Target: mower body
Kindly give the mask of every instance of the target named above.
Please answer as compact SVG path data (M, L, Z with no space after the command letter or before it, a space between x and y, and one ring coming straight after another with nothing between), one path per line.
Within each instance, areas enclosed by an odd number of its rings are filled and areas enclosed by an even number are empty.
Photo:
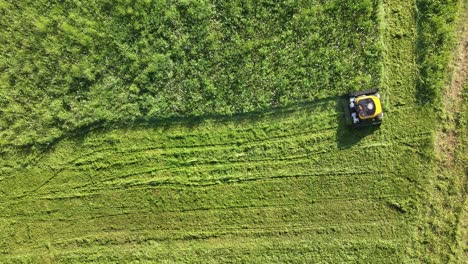
M382 123L383 115L383 110L379 94L377 89L371 89L371 90L352 92L347 95L347 102L345 108L345 112L347 124L353 127L360 127L374 125L379 125Z

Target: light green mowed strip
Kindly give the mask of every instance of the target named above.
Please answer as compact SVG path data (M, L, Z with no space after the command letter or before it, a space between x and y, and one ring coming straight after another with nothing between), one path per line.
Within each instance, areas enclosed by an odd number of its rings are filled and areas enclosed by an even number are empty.
M261 113L219 118L167 120L130 127L109 129L63 140L43 156L20 169L14 168L0 179L0 259L4 262L113 262L117 261L192 262L249 262L264 263L307 262L326 262L403 263L422 258L418 246L425 193L431 177L432 145L435 124L432 111L416 102L415 25L412 1L384 1L379 4L383 51L382 91L386 112L385 123L378 129L350 130L345 127L339 99L333 91L323 91L325 99Z
M91 133L80 139L65 140L35 165L3 180L1 187L6 196L2 198L2 236L4 253L9 253L9 259L48 259L66 261L146 260L169 261L225 261L229 260L266 262L291 260L302 261L320 260L337 261L363 259L393 262L402 260L410 234L411 208L405 208L405 204L417 198L416 176L421 166L413 147L425 143L430 135L425 131L406 130L388 135L392 122L401 123L390 114L385 125L376 131L368 130L357 133L344 129L342 113L337 110L337 98L262 114L223 119L208 119L189 125L184 121ZM19 180L29 174L30 181Z

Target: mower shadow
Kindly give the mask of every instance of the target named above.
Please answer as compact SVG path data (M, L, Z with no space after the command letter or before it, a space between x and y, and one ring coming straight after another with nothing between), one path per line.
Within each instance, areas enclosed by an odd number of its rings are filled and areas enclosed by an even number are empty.
M337 121L338 127L337 125L336 140L338 149L347 149L352 147L357 144L361 140L366 137L374 133L380 126L372 126L357 128L353 128L346 124L346 119L344 110L347 102L345 97L339 97L336 102Z
M320 109L321 105L334 102L336 102L336 136L337 148L342 149L349 148L356 144L365 137L373 133L379 127L368 127L357 129L350 128L346 125L344 113L344 105L345 99L342 97L331 96L323 98L291 104L287 106L264 109L258 111L228 115L217 114L197 116L174 117L164 118L153 118L137 119L129 121L122 121L112 122L98 121L89 125L75 129L66 133L45 145L35 146L39 153L38 161L46 154L54 149L58 143L65 139L72 139L79 145L83 143L86 138L91 132L104 133L117 129L121 129L130 130L143 127L152 128L160 128L166 131L176 125L186 127L192 130L203 124L208 120L213 120L218 123L228 122L240 127L245 123L257 122L263 120L266 116L273 120L284 118L297 111L305 111L312 114Z
M25 145L22 149L27 152L33 147L41 153L46 153L51 151L62 141L66 139L72 139L78 144L82 144L90 132L105 133L117 129L123 129L130 130L141 127L153 128L157 127L166 130L176 125L184 126L190 129L195 129L206 122L208 119L219 123L230 122L236 125L241 125L245 123L257 122L267 117L274 119L280 119L299 110L307 111L313 113L324 103L336 101L336 96L332 96L312 100L293 103L288 105L268 108L243 113L227 114L207 114L196 116L191 116L159 117L150 117L128 120L120 120L111 122L107 122L103 120L99 120L85 126L79 127L64 133L60 136L44 144L32 145Z

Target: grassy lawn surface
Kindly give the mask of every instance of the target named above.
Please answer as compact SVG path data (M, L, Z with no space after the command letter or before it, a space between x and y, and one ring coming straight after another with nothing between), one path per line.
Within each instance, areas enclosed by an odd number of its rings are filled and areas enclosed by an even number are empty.
M454 48L455 28L463 8L460 1L409 1L403 0L355 1L228 1L224 3L201 1L140 1L132 6L121 0L112 5L90 1L86 4L73 1L58 4L0 1L0 36L13 36L1 40L0 89L1 100L0 213L0 260L7 263L50 262L80 263L87 262L286 263L409 263L413 262L460 263L464 257L461 227L466 190L463 169L466 117L463 98L454 118L441 119L445 110L443 85L448 82L450 73L446 68ZM342 93L376 86L380 88L386 116L383 125L354 131L345 126ZM439 148L441 123L450 124L460 144L452 167L442 167ZM43 10L53 10L48 17Z

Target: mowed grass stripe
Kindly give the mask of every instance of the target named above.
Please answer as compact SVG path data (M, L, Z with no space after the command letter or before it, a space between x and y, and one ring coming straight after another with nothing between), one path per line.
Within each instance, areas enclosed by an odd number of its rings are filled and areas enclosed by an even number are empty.
M229 226L218 226L219 230L211 229L195 231L188 229L186 233L182 230L134 230L134 234L130 237L122 231L117 229L105 231L96 231L94 235L89 235L73 239L59 239L54 241L53 245L55 249L66 250L70 250L77 246L85 247L104 245L144 245L148 243L158 243L183 241L191 239L203 241L215 238L235 239L253 237L274 239L279 237L283 237L291 239L309 239L315 241L324 241L328 235L329 240L341 239L344 240L350 240L356 238L356 234L369 235L368 239L380 240L385 238L389 241L396 241L408 231L402 226L393 225L393 221L387 221L387 227L381 227L382 222L359 223L359 225L340 223L326 227L278 226L266 226L263 228L260 226L255 226L243 229L233 229ZM39 241L44 244L47 241ZM68 234L63 234L66 238Z
M184 148L180 149L164 150L155 148L132 149L129 153L125 150L119 150L117 146L108 150L106 155L97 155L93 158L81 158L75 161L74 168L79 168L82 166L99 166L95 169L104 169L108 166L125 166L134 164L138 160L143 162L152 161L161 161L176 162L179 166L186 164L191 165L200 163L199 159L207 156L213 159L204 162L211 163L218 163L223 162L228 163L233 162L237 159L242 159L246 161L250 161L260 153L265 156L272 157L269 159L286 159L287 155L291 155L291 150L295 154L305 153L309 155L320 154L336 150L334 134L330 133L328 137L316 137L312 133L310 137L304 136L298 139L291 139L275 142L277 144L259 144L251 143L234 146L230 146L226 148L217 148L212 146L201 149L188 149ZM432 134L429 132L410 137L402 137L386 139L381 141L375 141L364 143L361 148L373 147L377 146L384 147L391 144L394 145L405 146L398 143L416 143L426 138L429 139ZM218 155L230 155L225 158ZM256 151L256 148L258 153L251 153ZM112 164L112 160L117 161ZM214 157L220 157L215 160ZM103 161L107 163L100 163Z
M81 166L91 165L100 167L99 166L127 165L125 162L126 157L131 160L126 162L133 163L138 160L143 161L151 160L160 161L167 160L181 164L188 163L190 165L197 162L197 157L201 154L213 158L220 154L228 155L226 162L232 162L234 158L248 160L259 155L260 153L269 156L273 159L282 154L284 155L293 150L294 154L303 152L311 155L315 154L309 152L317 151L317 154L325 153L328 151L336 150L336 143L332 142L333 134L327 137L316 139L313 135L309 138L304 136L298 140L290 139L278 142L274 145L268 144L249 144L233 146L228 149L217 149L214 147L208 150L199 149L193 150L182 149L178 150L164 151L158 149L154 151L143 150L144 153L141 156L132 152L127 154L125 150L118 151L119 147L114 147L115 151L108 151L106 155L97 155L97 158L81 159L83 160L75 162L74 168L78 168ZM415 137L400 137L393 139L384 139L381 144L388 144L389 140L393 144L398 144L398 141L410 143L411 142L416 142L426 137L430 137L431 133L425 133ZM378 144L377 140L372 142L364 143L363 148ZM255 146L259 153L252 153L257 155L248 155L255 151ZM102 161L105 160L107 164L101 164L96 161ZM223 162L222 158L211 162ZM117 160L115 164L106 160ZM272 153L264 153L266 149ZM277 153L281 151L285 153Z
M309 238L284 240L283 238L239 238L235 239L229 238L211 238L204 240L190 239L177 241L161 242L149 240L145 241L138 237L134 237L134 244L121 244L117 245L105 244L100 246L92 244L93 238L83 240L73 249L63 251L50 247L50 254L54 254L54 258L66 262L81 261L81 260L104 263L110 263L123 259L121 258L132 259L137 258L144 261L154 260L156 256L161 263L184 262L190 260L216 262L240 262L253 261L261 263L269 262L280 263L287 261L301 262L314 261L331 261L350 262L365 258L371 262L376 261L380 263L397 263L404 262L404 257L400 254L404 251L399 240L359 239L320 239L314 240ZM32 253L24 253L9 259L13 260L19 257L26 259L36 259ZM336 251L338 247L340 251Z
M301 208L281 207L243 208L216 210L210 210L205 212L197 211L156 213L130 211L123 214L111 214L101 210L102 215L96 215L82 218L67 217L67 213L63 214L55 213L41 220L37 219L33 222L25 220L15 222L14 227L19 234L23 231L36 240L51 238L65 238L77 232L83 237L102 233L103 237L110 236L117 231L126 229L129 221L135 224L130 228L137 233L141 231L149 232L153 229L161 240L168 239L182 239L188 235L202 237L208 233L215 237L229 234L240 235L246 235L253 230L257 230L264 226L266 230L277 228L277 235L292 233L302 233L306 230L317 228L327 229L330 225L332 229L341 229L336 226L360 230L360 225L367 225L372 222L379 223L387 223L387 225L374 225L377 230L360 233L350 232L356 235L368 236L367 232L377 235L382 234L392 236L398 224L392 222L398 220L399 215L384 205L367 201L362 201L358 203L352 203L347 200L330 207L330 204L313 204ZM82 212L70 209L69 213L73 212L77 215ZM18 235L19 242L24 238ZM347 236L344 232L340 235ZM224 227L235 228L233 230ZM328 223L326 228L324 222ZM350 208L351 203L354 208ZM102 221L106 219L110 222Z
M267 175L275 171L290 171L290 167L294 166L295 174L310 174L313 170L317 175L326 174L330 165L324 167L322 165L338 163L344 172L355 172L378 171L381 166L389 163L394 158L401 158L406 154L409 159L414 151L404 144L397 145L393 144L386 147L373 148L369 147L363 148L359 153L368 160L360 161L360 167L356 166L356 156L352 149L342 150L343 156L336 156L335 152L314 153L307 155L295 157L274 158L263 160L225 161L225 163L213 162L198 164L194 162L186 162L179 165L166 165L162 162L151 162L152 159L140 159L140 163L122 165L108 171L104 169L97 171L92 167L82 169L74 167L64 168L55 174L52 179L43 179L42 175L50 175L50 172L41 170L37 172L37 176L33 180L29 192L34 191L38 183L42 180L42 184L47 183L42 189L46 188L53 189L55 185L60 184L70 185L79 184L93 185L102 182L121 178L172 179L190 184L191 180L195 182L200 178L211 179L212 181L234 179L236 174L243 178L242 174L250 176L262 174ZM165 167L145 168L148 164L152 165L160 163ZM381 154L384 149L386 154ZM16 185L14 180L11 185ZM388 153L395 153L393 156ZM129 174L124 172L129 170Z
M163 212L170 211L181 212L193 210L204 211L219 208L219 209L280 206L287 205L287 206L316 203L339 203L345 201L356 202L370 200L380 202L393 198L399 200L403 198L401 193L412 193L411 188L407 186L407 182L397 178L384 178L368 176L357 178L353 180L346 178L346 184L338 177L334 178L326 177L279 179L275 179L259 182L251 182L240 184L225 184L193 188L189 188L173 186L141 186L122 188L109 188L95 189L93 193L73 192L54 193L46 195L36 195L14 202L4 203L2 209L6 215L14 216L15 214L30 217L42 211L29 211L35 208L46 208L43 214L70 214L81 213L88 210L90 214L95 210L106 212L116 210L126 211L139 208L146 209L151 212ZM363 183L367 183L367 189L362 189ZM15 208L25 208L19 213ZM113 203L119 204L117 209ZM71 212L62 208L70 208Z
M293 138L288 138L276 141L247 143L228 146L221 148L214 146L199 148L166 149L152 148L144 148L138 149L134 148L128 151L123 148L116 147L114 151L109 149L106 154L90 157L84 156L76 160L71 164L63 164L63 166L73 166L77 168L84 166L100 163L104 166L112 166L129 163L136 161L158 160L170 162L196 163L197 158L216 158L220 162L233 162L235 158L240 158L248 160L252 157L257 157L261 155L273 158L280 156L286 157L297 152L304 151L308 152L316 151L318 152L326 150L328 151L333 149L334 142L333 133L327 133L328 135L323 134L318 136L313 134L308 134L297 139Z
M89 155L89 153L83 153L83 156L75 158L69 163L79 166L91 162L106 160L108 158L109 153L118 154L123 154L137 156L140 152L147 153L159 153L167 155L175 153L181 155L185 153L192 153L214 151L230 151L244 147L265 146L275 144L288 142L303 141L307 140L317 142L322 140L331 141L334 136L333 129L328 129L320 133L316 131L303 131L294 135L287 135L280 137L270 137L259 140L253 140L242 142L234 142L230 144L225 144L222 146L210 144L204 144L192 146L188 145L163 148L157 146L157 141L145 141L141 142L138 138L128 138L128 141L136 143L129 146L122 144L116 143L111 147L107 147L111 144L107 143L108 146L101 149L102 154L94 152ZM83 145L84 148L91 148L94 146L87 146ZM217 133L217 131L213 131L213 135ZM203 142L204 139L199 139L199 141Z
M56 193L63 189L68 193L75 190L79 190L84 188L90 190L96 189L141 186L162 186L166 185L179 186L201 186L199 187L214 185L253 181L259 181L273 179L302 178L316 177L319 184L326 177L339 177L338 181L342 181L346 176L348 181L354 177L373 177L385 179L402 178L397 175L385 172L378 166L371 164L367 166L357 166L351 163L349 167L344 167L340 170L336 170L332 167L323 167L316 163L306 162L289 162L281 164L276 164L270 167L270 163L262 163L252 164L248 167L232 167L204 168L200 171L196 169L184 171L154 171L132 174L131 177L121 177L123 176L98 178L99 174L88 175L86 172L67 174L64 173L58 176L39 189L34 186L30 189L25 189L21 192L16 193L16 195L26 195L33 196L46 193ZM281 165L295 166L297 168L292 171L286 167L281 167ZM61 186L67 186L64 189L57 188Z
M41 228L31 233L38 238L43 234L50 233L57 234L63 232L74 232L78 230L83 233L79 236L96 231L116 231L125 229L125 223L130 220L135 220L140 217L142 221L137 221L132 226L132 230L167 230L178 231L189 230L199 232L213 230L219 231L228 226L233 229L247 230L251 228L257 229L263 226L267 227L282 226L291 228L298 227L302 228L309 227L325 227L323 222L339 225L356 225L374 222L396 222L402 220L403 215L386 204L385 199L378 200L362 199L347 201L325 201L307 204L297 203L301 208L293 208L291 204L283 205L256 206L248 207L205 208L197 210L168 211L164 212L145 210L141 208L112 207L100 210L96 208L87 209L82 206L73 210L69 209L60 211L53 208L47 211L38 210L37 219L27 220L28 215L21 215L1 218L6 222L10 222L17 227L37 226ZM74 226L74 229L54 230L54 226L64 226ZM337 217L329 220L330 214L336 214ZM89 220L89 226L84 225ZM350 204L356 207L349 208ZM90 214L82 214L87 211Z
M243 207L213 208L198 210L189 210L160 212L155 210L141 208L109 207L104 209L100 208L86 208L78 206L74 209L58 210L54 207L49 207L48 211L38 210L35 218L31 220L30 215L20 215L1 218L4 222L12 225L17 230L23 230L34 227L33 231L28 234L36 239L45 238L49 235L59 236L63 232L73 232L80 231L80 236L100 232L125 230L125 224L129 221L136 221L132 226L132 230L147 231L151 230L186 231L201 232L210 231L223 233L223 228L245 230L258 229L265 225L265 229L282 226L288 229L313 227L314 228L325 228L331 225L355 225L384 222L388 224L388 228L394 228L400 224L404 216L399 212L390 207L385 200L378 200L363 199L356 201L325 201L306 204L297 202L297 207L286 205L278 205ZM56 229L56 227L68 227L63 229ZM332 214L337 216L328 219ZM5 235L9 233L5 228Z
M99 182L114 181L121 179L170 179L182 181L187 183L194 182L201 178L215 181L220 180L232 179L246 177L251 177L254 175L266 175L280 171L290 171L290 166L294 166L294 174L322 175L325 174L353 173L379 172L382 165L392 160L392 156L388 154L393 152L401 158L402 153L410 153L415 151L404 145L393 145L385 147L379 146L372 148L370 146L362 149L359 154L368 158L369 161L359 161L360 165L357 165L358 161L354 152L349 150L350 155L345 154L333 163L333 159L337 159L336 155L331 152L304 154L304 155L280 158L274 158L255 160L246 160L218 162L200 162L199 158L197 162L180 163L179 165L166 165L164 161L158 161L152 162L152 159L143 159L134 165L118 166L109 171L104 170L96 172L91 168L72 168L60 172L60 176L56 177L50 184L73 184L74 181L78 184L99 184ZM341 168L339 171L327 164L331 164L339 162ZM158 167L144 167L149 165L160 164ZM89 177L88 182L83 181L83 177ZM386 154L381 153L382 150L387 150Z

